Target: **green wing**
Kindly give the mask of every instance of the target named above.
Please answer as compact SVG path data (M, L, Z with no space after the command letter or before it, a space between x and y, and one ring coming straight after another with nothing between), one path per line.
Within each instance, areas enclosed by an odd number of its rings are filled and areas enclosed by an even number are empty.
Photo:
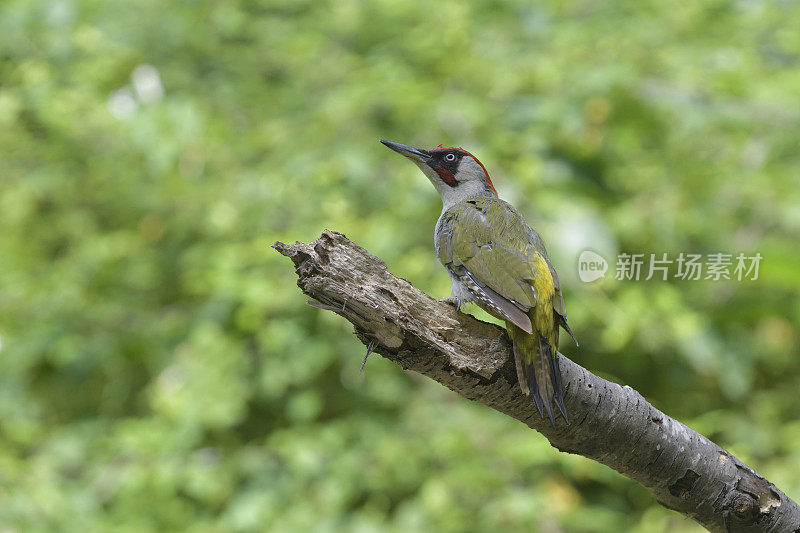
M437 233L437 248L440 261L449 269L457 269L462 266L479 282L526 311L536 306L538 297L549 299L555 288L551 270L544 247L538 235L512 206L495 197L482 196L459 204L446 212L440 221L440 229ZM537 294L537 288L542 289L545 294Z

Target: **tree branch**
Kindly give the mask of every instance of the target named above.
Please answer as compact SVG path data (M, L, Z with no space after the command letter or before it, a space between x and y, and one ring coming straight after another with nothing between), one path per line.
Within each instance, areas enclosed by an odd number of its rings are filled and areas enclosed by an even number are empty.
M540 418L528 397L523 395L518 386L510 342L503 328L482 322L426 295L406 281L389 273L384 263L338 233L326 231L315 242L290 245L277 242L272 247L295 263L300 290L322 304L315 306L332 310L354 324L357 337L366 345L373 345L377 353L407 369L426 375L462 395L519 420L543 434L555 448L602 462L647 488L661 505L690 517L712 531L763 531L800 533L800 507L774 485L710 440L654 408L634 389L601 379L563 356L560 361L565 385L565 405L572 421L568 427L560 418L555 428Z

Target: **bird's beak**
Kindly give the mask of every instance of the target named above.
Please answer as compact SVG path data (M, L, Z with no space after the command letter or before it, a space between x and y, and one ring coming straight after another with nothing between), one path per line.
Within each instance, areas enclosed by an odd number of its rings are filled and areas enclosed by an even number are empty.
M383 140L379 141L389 148L408 158L418 164L426 164L430 161L431 157L428 151L419 149L406 145L394 142Z

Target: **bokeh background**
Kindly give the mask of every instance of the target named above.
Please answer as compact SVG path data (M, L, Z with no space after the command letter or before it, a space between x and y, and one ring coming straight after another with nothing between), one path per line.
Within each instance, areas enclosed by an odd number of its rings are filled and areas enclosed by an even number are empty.
M562 341L563 351L586 368L637 389L654 404L731 450L795 498L800 498L800 424L798 346L800 239L800 5L763 1L469 2L253 0L4 0L0 6L0 528L4 531L292 531L423 532L433 531L634 532L698 531L696 524L656 505L645 490L598 463L557 452L538 433L375 356L358 372L363 350L343 318L305 306L290 262L268 247L274 241L314 240L324 228L340 231L386 261L391 271L439 298L449 294L449 281L432 251L432 233L441 202L420 171L376 142L382 138L428 147L441 143L463 146L482 158L501 196L515 204L542 234L561 277L578 349ZM613 259L617 253L762 253L757 281L578 281L576 256L587 247Z

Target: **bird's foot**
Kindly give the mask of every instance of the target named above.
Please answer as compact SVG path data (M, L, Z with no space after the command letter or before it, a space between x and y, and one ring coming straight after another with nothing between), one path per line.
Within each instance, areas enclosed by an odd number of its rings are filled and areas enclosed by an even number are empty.
M441 302L454 306L457 311L460 311L461 304L461 300L458 297L454 296L449 296L438 300Z

